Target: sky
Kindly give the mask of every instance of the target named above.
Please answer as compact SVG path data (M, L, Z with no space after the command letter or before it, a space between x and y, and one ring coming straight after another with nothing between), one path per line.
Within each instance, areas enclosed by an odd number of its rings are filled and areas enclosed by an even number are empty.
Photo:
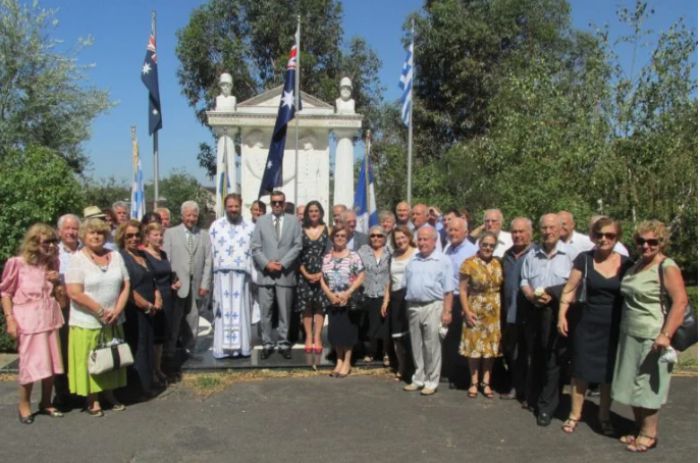
M82 0L40 0L40 6L57 10L58 25L50 32L50 36L61 40L66 48L71 48L80 37L92 36L94 44L77 55L79 63L91 66L87 74L87 84L106 90L116 105L94 121L90 138L83 147L91 162L87 175L97 178L114 177L128 184L131 173L131 151L130 126L136 126L146 181L152 180L152 142L147 130L147 92L140 79L140 71L150 30L151 10L157 11L157 25L159 80L164 128L159 132L160 172L161 179L174 170L187 171L205 185L212 185L196 161L199 143L211 140L209 131L199 123L180 90L176 75L178 63L175 53L177 31L186 25L193 10L204 2L200 0L130 0L108 1ZM343 26L346 42L353 36L362 36L383 61L379 76L383 86L385 100L391 102L399 98L398 78L405 53L402 43L403 24L409 14L422 8L423 0L341 0L343 8ZM649 56L658 35L679 19L697 34L697 2L693 0L648 0L649 7L655 11L646 25L653 33L637 50L636 66L632 67L631 49L623 44L618 47L626 71L636 73ZM622 6L633 7L634 0L571 0L572 20L575 27L589 31L608 25L613 39L624 33L617 20L616 11ZM282 8L287 3L279 0Z

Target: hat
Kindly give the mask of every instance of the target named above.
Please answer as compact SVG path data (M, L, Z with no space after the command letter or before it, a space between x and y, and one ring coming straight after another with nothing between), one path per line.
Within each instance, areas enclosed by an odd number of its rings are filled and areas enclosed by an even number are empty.
M95 218L106 218L105 214L101 211L101 209L96 206L89 206L85 208L84 207L83 214L84 219Z

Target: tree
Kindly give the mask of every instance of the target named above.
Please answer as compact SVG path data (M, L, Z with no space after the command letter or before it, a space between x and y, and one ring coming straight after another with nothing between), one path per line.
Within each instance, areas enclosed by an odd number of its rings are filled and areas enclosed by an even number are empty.
M86 205L92 205L97 206L102 209L107 208L111 208L112 204L118 201L129 201L131 196L130 187L125 181L121 181L114 177L109 178L85 182L84 187Z
M343 49L341 20L342 8L338 0L294 0L285 2L283 8L277 0L211 0L193 11L189 23L177 33L178 41L176 52L179 60L178 79L183 92L202 125L206 123L206 110L211 109L219 91L217 81L220 74L225 71L233 75L235 96L241 101L282 83L283 73L293 41L297 23L296 14L301 14L302 44L300 58L301 89L326 101L334 101L338 94L339 80L347 74L353 79L353 94L358 112L366 115L365 127L376 128L379 117L377 109L382 103L382 91L378 77L380 62L377 56L361 38L352 38L347 50ZM204 142L198 155L201 165L211 175L214 149Z
M39 8L35 2L30 7L16 0L0 0L0 157L7 156L10 151L25 148L31 145L47 147L66 161L73 171L81 173L88 164L80 144L88 138L90 126L94 118L111 106L107 92L88 86L85 81L85 72L87 68L76 64L76 57L81 48L90 44L90 39L85 39L73 50L64 55L54 51L59 41L49 37L49 30L57 25L54 11Z
M175 170L166 177L161 179L159 185L159 194L166 200L159 205L169 208L171 212L171 221L174 225L180 221L180 208L182 203L188 200L196 201L200 207L200 221L206 220L206 213L210 210L211 204L211 196L209 192L200 185L194 177L185 171ZM146 185L146 197L153 197L153 185Z

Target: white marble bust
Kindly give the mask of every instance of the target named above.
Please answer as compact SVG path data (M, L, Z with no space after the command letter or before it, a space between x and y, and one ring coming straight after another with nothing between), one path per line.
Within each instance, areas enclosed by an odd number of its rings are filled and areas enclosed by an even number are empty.
M233 83L232 76L228 73L222 73L219 82L219 86L221 90L221 94L216 97L216 103L215 110L227 112L236 110L236 97L231 94Z
M352 90L352 83L349 77L343 77L340 82L340 98L336 98L336 113L353 114L355 113L355 101L351 98Z

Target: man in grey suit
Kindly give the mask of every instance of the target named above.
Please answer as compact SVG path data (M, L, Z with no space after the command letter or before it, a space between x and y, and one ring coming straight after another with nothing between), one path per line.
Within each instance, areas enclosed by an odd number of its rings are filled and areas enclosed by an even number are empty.
M285 195L280 191L273 191L271 195L271 215L262 216L257 220L251 243L251 251L258 274L257 279L259 301L261 312L261 322L263 347L262 358L267 359L274 350L275 345L272 326L272 308L276 300L278 311L278 322L276 346L285 359L291 359L291 346L288 339L288 335L294 292L296 285L297 258L302 248L302 232L300 224L294 215L284 213Z
M199 307L208 295L211 282L212 263L211 246L208 233L197 226L199 215L199 205L193 201L185 201L181 207L181 224L166 230L164 236L163 249L167 255L172 267L181 284L174 298L172 311L169 318L166 310L166 340L164 348L164 356L170 368L175 368L174 361L177 341L179 337L183 346L190 352L194 350L197 337L199 318Z
M369 244L369 239L368 235L362 232L356 231L357 221L357 217L355 212L351 210L346 210L342 216L344 222L348 233L348 243L347 247L353 251L358 251L362 245Z

